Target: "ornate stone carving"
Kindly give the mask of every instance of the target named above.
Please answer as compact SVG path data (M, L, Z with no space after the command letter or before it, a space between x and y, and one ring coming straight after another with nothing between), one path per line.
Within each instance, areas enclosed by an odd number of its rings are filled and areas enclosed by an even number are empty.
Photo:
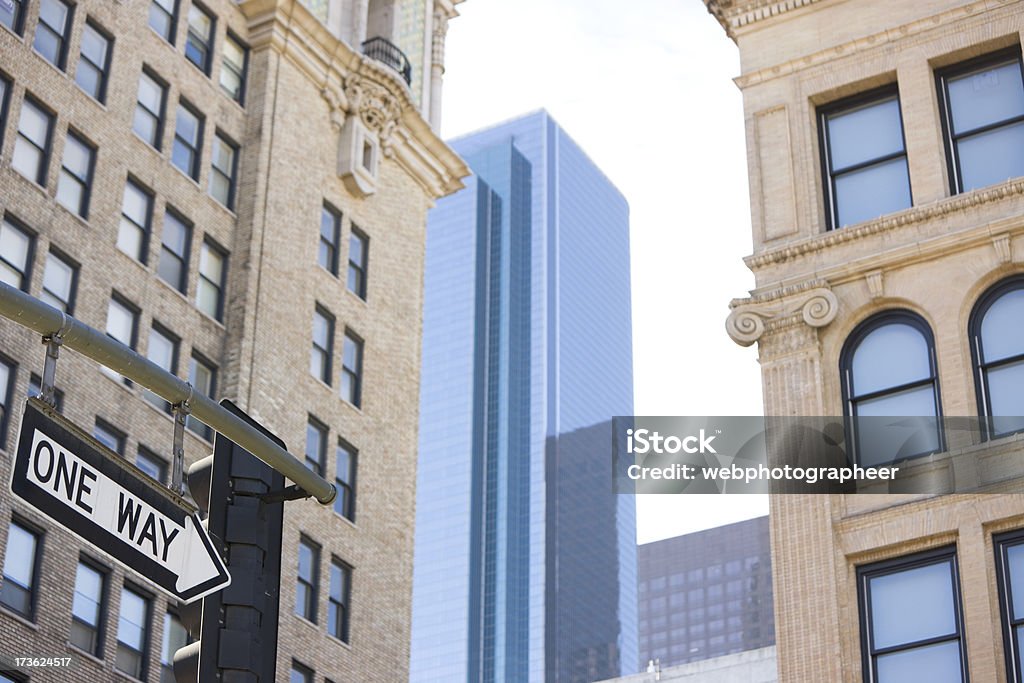
M350 103L350 111L358 116L365 126L379 138L385 156L389 156L390 138L401 117L401 106L397 98L381 85L367 79L352 76L346 79L345 92Z
M884 285L883 272L880 270L876 270L866 273L865 278L870 295L872 299L877 299L884 296Z
M740 346L749 346L760 338L764 333L766 323L777 321L799 313L800 317L808 326L816 328L829 324L836 316L838 309L838 300L832 291L826 287L818 287L780 298L761 300L738 300L731 303L732 311L726 320L726 328L729 335Z
M1010 238L1008 234L1001 234L992 238L992 244L995 250L1000 263L1006 264L1012 262L1012 251L1010 242Z
M346 115L350 108L349 101L342 90L329 87L324 87L321 92L322 97L326 100L330 108L331 123L335 127L336 131L340 132L345 122Z

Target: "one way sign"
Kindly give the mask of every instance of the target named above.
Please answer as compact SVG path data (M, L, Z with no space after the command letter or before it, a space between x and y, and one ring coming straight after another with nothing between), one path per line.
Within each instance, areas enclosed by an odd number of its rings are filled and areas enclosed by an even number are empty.
M30 398L26 404L11 481L11 490L30 505L126 566L152 581L172 596L187 603L229 585L231 576L192 506L108 450L37 398Z

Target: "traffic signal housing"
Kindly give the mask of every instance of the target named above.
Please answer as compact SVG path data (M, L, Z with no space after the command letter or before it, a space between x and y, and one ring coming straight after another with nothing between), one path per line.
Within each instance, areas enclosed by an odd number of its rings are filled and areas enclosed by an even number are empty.
M189 491L199 507L207 513L206 524L212 540L224 558L232 581L227 587L181 609L182 622L191 635L199 640L178 650L172 659L176 683L271 683L275 680L283 518L283 502L278 493L284 489L284 476L218 432L213 454L189 466L187 477ZM286 451L286 445L225 398L221 405L260 430Z

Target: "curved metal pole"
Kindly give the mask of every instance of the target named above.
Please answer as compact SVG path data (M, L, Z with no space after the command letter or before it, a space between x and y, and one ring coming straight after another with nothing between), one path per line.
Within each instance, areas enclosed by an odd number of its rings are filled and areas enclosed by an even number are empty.
M116 340L13 287L0 281L0 315L44 336L60 334L62 345L94 360L150 390L172 404L189 400L191 415L238 444L294 482L324 505L331 504L337 494L335 486L306 467L302 462L241 419L231 413L207 396L193 392L190 384L163 369Z

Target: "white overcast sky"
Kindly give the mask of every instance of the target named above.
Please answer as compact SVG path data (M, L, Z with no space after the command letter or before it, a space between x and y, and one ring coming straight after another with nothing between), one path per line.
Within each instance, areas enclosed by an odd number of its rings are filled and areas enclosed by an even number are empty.
M723 329L730 299L746 295L754 281L741 259L752 251L741 96L731 79L739 73L738 51L699 0L466 0L448 28L442 133L448 139L545 107L623 193L630 205L635 396L636 415L757 415L762 413L760 377L754 347L743 349L732 342ZM764 496L650 495L638 497L638 541L643 543L768 513Z

